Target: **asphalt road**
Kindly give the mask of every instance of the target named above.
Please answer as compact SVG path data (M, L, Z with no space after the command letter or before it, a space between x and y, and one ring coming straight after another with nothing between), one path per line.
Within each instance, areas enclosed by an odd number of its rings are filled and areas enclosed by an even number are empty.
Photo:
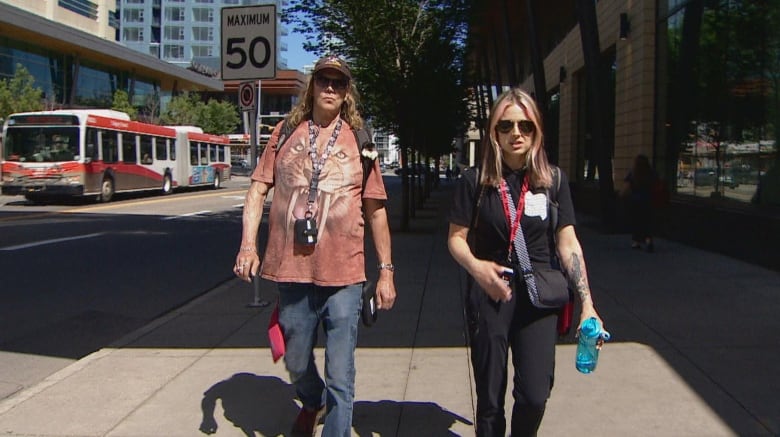
M241 230L241 206L249 179L237 176L218 190L190 190L167 196L151 195L119 196L114 203L98 204L88 201L53 202L46 205L33 205L20 196L0 196L0 358L0 399L37 382L50 374L176 308L231 278L231 269Z

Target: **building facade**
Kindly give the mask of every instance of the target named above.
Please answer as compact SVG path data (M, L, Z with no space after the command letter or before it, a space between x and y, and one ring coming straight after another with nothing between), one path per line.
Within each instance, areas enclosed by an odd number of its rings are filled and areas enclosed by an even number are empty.
M470 36L474 48L472 56L477 82L474 91L482 109L476 128L481 126L492 99L509 86L520 86L534 93L544 109L547 153L570 176L578 209L596 214L619 210L620 202L604 190L606 186L617 192L638 153L648 156L672 193L672 205L659 213L659 233L719 250L751 256L748 252L768 234L776 241L780 215L780 161L776 132L780 122L778 63L780 56L780 2L752 2L685 0L634 1L622 0L563 0L554 6L542 2L491 0L485 5ZM718 227L733 230L730 241L717 241ZM744 220L752 224L734 229L731 225ZM470 146L479 144L475 137Z
M127 92L135 106L142 107L148 103L159 104L160 100L182 91L220 91L224 88L221 81L169 64L158 59L123 47L111 37L108 24L102 27L103 31L87 32L77 29L84 16L62 5L71 6L74 2L61 0L46 2L22 2L0 1L0 79L10 79L21 65L34 77L34 86L41 89L47 108L111 107L114 92L121 89ZM57 5L61 10L53 12L48 8L41 8L56 20L38 14L26 7L21 8L10 3L20 3L31 6ZM105 12L99 5L95 13L98 17L110 15L109 2L105 2Z
M120 30L120 41L127 47L177 65L188 67L193 63L205 66L216 72L220 71L221 41L221 8L226 7L261 5L275 5L277 15L276 56L278 69L287 69L287 61L283 54L287 51L286 43L281 39L288 34L280 19L284 0L119 0Z

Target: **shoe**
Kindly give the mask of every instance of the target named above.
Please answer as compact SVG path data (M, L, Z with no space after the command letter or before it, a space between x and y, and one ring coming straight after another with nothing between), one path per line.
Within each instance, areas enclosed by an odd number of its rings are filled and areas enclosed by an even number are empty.
M309 410L308 408L302 407L293 425L291 435L294 437L314 437L316 429L324 413L325 409L324 406L316 410Z

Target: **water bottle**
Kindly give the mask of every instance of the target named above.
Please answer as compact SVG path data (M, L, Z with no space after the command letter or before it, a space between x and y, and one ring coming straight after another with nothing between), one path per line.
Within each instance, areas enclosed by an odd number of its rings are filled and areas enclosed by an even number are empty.
M594 371L597 364L599 352L597 348L597 344L600 338L607 341L611 335L606 331L602 329L601 325L595 317L591 317L584 322L580 328L579 339L576 352L576 359L575 363L576 369L582 373L588 374Z

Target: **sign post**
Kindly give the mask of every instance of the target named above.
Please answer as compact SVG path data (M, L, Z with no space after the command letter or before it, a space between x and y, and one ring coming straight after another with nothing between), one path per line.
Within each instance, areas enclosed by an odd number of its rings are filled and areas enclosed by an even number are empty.
M277 18L275 5L258 5L245 7L224 7L221 11L221 80L243 80L239 87L239 105L242 111L249 112L250 128L250 166L253 172L256 167L258 160L257 116L259 111L258 98L260 91L260 79L273 79L276 75L276 26ZM254 300L246 306L253 307L267 306L270 302L259 300L259 278L253 278Z

